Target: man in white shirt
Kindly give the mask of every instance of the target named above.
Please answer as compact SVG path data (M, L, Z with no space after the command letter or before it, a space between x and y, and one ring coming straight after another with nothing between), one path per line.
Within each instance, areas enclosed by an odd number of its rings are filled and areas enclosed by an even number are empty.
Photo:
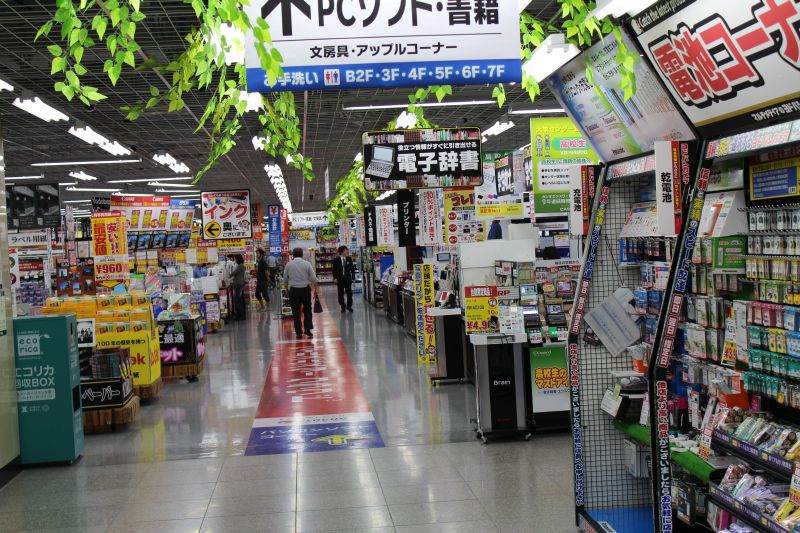
M292 311L296 336L298 340L303 338L303 331L308 338L313 338L313 312L311 299L312 291L318 295L318 281L312 265L303 258L303 249L298 247L293 250L293 258L286 266L284 270L284 279L289 289L289 298ZM303 315L301 320L301 306Z

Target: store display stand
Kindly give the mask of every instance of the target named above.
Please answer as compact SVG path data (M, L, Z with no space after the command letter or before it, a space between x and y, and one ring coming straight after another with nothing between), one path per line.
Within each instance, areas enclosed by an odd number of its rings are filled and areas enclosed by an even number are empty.
M121 427L132 423L138 418L140 409L140 398L134 394L127 401L123 406L117 408L90 410L83 410L83 417L84 433L89 434L105 433L115 431Z
M134 395L139 397L143 401L151 400L158 397L163 387L163 382L162 377L158 377L154 382L148 385L134 385Z

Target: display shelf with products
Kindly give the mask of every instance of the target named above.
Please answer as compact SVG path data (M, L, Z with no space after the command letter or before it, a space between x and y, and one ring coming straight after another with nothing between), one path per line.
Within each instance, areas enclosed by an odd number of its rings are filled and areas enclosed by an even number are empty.
M315 269L318 281L321 283L331 283L334 281L333 272L333 263L338 254L335 247L318 247L314 252L314 257Z

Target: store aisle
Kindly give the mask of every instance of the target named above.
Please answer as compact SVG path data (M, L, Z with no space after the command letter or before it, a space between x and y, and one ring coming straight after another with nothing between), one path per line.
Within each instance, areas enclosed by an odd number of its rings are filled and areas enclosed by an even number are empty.
M536 436L529 442L501 442L484 445L475 439L469 420L475 409L472 388L456 385L430 389L417 367L412 339L377 310L357 300L354 314L327 313L316 317L321 321L318 341L336 329L347 352L386 447L314 453L244 456L275 346L294 338L291 328L264 314L252 313L246 323L234 323L209 339L207 367L198 384L176 383L165 387L159 400L143 407L139 422L127 430L112 434L88 436L85 457L75 466L27 469L0 492L0 531L125 532L253 531L266 532L346 531L393 532L547 531L551 533L574 531L571 480L572 465L569 434ZM326 287L326 301L335 301L335 293Z

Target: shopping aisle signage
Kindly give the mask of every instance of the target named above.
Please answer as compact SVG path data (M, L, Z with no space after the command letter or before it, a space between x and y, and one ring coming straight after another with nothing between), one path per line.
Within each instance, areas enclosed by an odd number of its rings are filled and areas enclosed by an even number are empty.
M792 158L755 163L755 157L750 166L748 186L750 201L766 201L780 199L785 201L789 198L796 199L800 193L800 158L794 157Z
M464 288L465 294L465 320L467 333L482 333L495 332L499 331L499 316L497 292L497 286L469 286Z
M325 227L329 225L329 221L327 212L323 211L317 212L293 213L290 215L291 225L291 229L311 229Z
M434 323L434 318L428 314L429 309L433 308L435 303L435 297L433 265L419 263L414 265L414 291L416 330L416 339L418 360L419 364L436 363L436 339Z
M477 218L475 206L475 194L474 189L448 189L444 191L445 231L446 245L452 245L479 242L485 240L485 223Z
M275 204L267 206L268 216L269 250L270 255L278 257L282 254L282 234L281 229L280 206Z
M533 151L532 156L534 203L535 214L564 214L570 209L570 187L569 166L574 165L589 165L597 162L597 157L589 142L585 140L570 118L531 118L531 130Z
M315 341L276 343L246 450L244 455L256 455L381 447L384 445L370 407L339 331L329 313L315 315ZM283 339L295 338L287 322L283 332Z
M419 194L420 240L419 244L422 246L439 246L444 244L442 232L442 213L440 205L439 193L437 189L422 189Z
M282 256L288 256L290 251L289 248L289 214L287 209L282 208L280 209L281 231L281 236Z
M129 196L113 195L110 200L111 210L118 211L124 214L126 221L126 227L128 231L151 230L166 229L170 216L171 202L169 196Z
M682 196L683 184L689 182L690 175L689 158L689 147L687 143L662 141L656 141L655 146L655 157L656 161L655 176L656 181L657 235L664 236L674 236L678 234L681 228L683 216Z
M377 228L376 211L376 206L369 206L364 209L364 217L366 233L366 246L378 246Z
M355 221L356 244L358 247L362 247L366 246L365 224L363 215L354 217Z
M641 46L675 99L703 137L717 136L728 131L800 115L800 100L796 89L800 86L800 36L797 23L800 18L800 4L790 0L741 0L726 3L705 1L683 2L661 0L635 17L632 23Z
M250 190L230 190L227 191L201 192L202 226L203 238L210 240L244 238L248 239L252 237Z
M415 246L417 240L416 236L417 230L415 212L414 192L406 189L398 191L397 196L398 230L398 239L400 247Z
M169 203L168 230L172 231L191 230L192 226L195 208L197 204L197 200L170 199Z
M257 247L260 247L264 236L263 233L263 221L262 204L259 202L253 202L251 205L251 216L252 238L257 243Z
M433 187L463 187L479 185L483 182L481 160L481 134L479 128L451 128L447 129L411 129L392 131L367 132L362 135L365 176L365 189L370 190L384 190Z
M518 191L516 187L517 176L514 167L517 152L483 152L483 184L475 189L476 196L475 200L476 214L478 218L493 220L506 219L519 219L527 217L523 193L524 189L524 175L519 177L523 184ZM523 152L519 151L519 157L523 158ZM525 172L520 164L520 173ZM503 180L501 185L498 180ZM502 187L503 193L499 193Z
M558 346L530 347L530 358L533 413L569 411L568 378L566 355L566 345Z
M557 72L550 80L556 96L604 161L616 160L652 150L656 140L694 140L694 134L659 81L658 77L646 61L640 60L633 66L636 79L636 93L626 100L622 86L619 65L616 57L619 52L619 44L614 36L610 34ZM621 38L628 50L635 50L635 45L624 31ZM588 61L594 74L593 83L589 83L586 74Z
M246 40L247 85L251 91L284 91L439 85L444 84L465 85L521 81L519 14L517 2L493 0L433 2L429 0L398 1L288 0L259 0L244 8L251 20L266 19L274 45L284 59L283 74L271 88L251 37Z
M111 211L109 212L103 212L93 213L91 218L92 230L92 235L93 257L106 256L118 256L127 255L128 251L127 247L126 224L124 215L119 211Z
M395 244L394 235L393 206L389 205L375 206L377 227L376 232L377 246L392 246Z
M580 166L571 166L569 171L570 179L570 234L574 236L584 236L588 235L589 227L589 217L595 195L597 180L601 167L596 165L584 165Z

